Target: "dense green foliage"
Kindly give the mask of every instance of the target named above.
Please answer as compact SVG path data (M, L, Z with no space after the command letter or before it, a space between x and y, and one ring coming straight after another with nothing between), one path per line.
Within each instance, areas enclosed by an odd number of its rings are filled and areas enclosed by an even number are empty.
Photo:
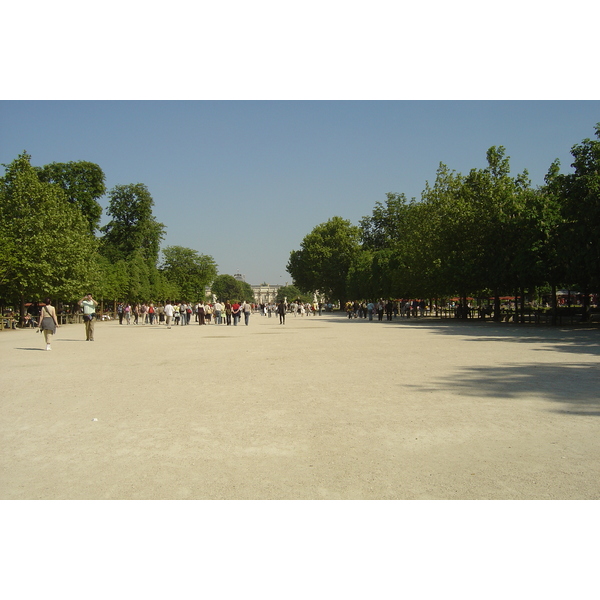
M84 294L91 291L99 301L110 303L120 300L135 302L161 301L167 298L191 301L204 300L204 291L218 273L213 258L188 248L172 246L163 249L163 264L158 265L161 241L164 237L165 226L157 221L152 212L154 202L147 187L142 184L118 185L108 192L109 202L107 213L112 219L96 235L102 211L98 199L105 193L104 174L98 165L87 162L54 163L41 167L32 167L29 156L25 152L9 165L4 165L5 173L0 179L0 304L20 305L23 317L24 301L37 301L50 295L55 302L72 303ZM248 289L240 287L240 298L248 297Z
M64 163L55 163L35 168L40 181L57 184L65 193L68 201L78 207L89 224L92 233L98 228L102 212L102 208L98 201L106 192L105 181L105 176L101 168L96 164L85 161Z
M548 188L561 203L562 219L558 241L561 252L569 257L562 264L567 276L584 288L596 291L600 286L600 123L596 125L596 140L586 139L571 149L574 160L572 165L574 172L570 174L553 174L548 184Z
M177 285L179 290L179 298L196 301L204 300L206 287L217 277L217 267L212 257L200 254L194 250L179 246L167 246L163 251L163 263L161 269L167 280Z
M254 302L254 295L251 286L247 283L239 280L228 274L224 274L215 276L211 288L212 293L220 302L231 301L241 301Z
M30 156L24 153L7 166L5 174L0 180L0 298L22 304L24 299L40 297L46 295L72 298L80 296L93 279L97 244L96 240L90 232L88 223L77 206L70 203L65 194L58 186L40 181L30 162Z
M279 288L276 295L276 302L278 303L282 301L290 303L295 300L299 300L304 303L311 302L313 301L313 294L301 292L296 286L292 285L287 285Z
M288 269L298 287L305 292L321 291L331 300L391 298L494 298L498 306L500 295L533 294L536 289L566 286L587 293L600 291L600 126L596 126L596 140L587 139L572 148L574 173L560 175L558 161L551 165L544 185L533 190L526 171L512 178L510 164L503 147L491 147L487 152L487 168L473 169L465 176L440 163L433 185L426 184L420 200L407 200L403 194L388 193L385 203L377 202L371 215L362 219L358 230L338 216L318 226L303 239L300 250L291 251Z
M237 300L241 301L245 301L249 303L255 302L254 293L250 284L244 281L240 281L240 287L241 293Z
M345 299L347 288L347 276L350 268L358 258L360 251L360 229L337 215L325 223L317 226L303 239L300 250L292 251L287 268L297 287L306 292L318 290L329 298L341 301Z
M145 184L118 185L109 192L109 206L106 213L113 218L108 224L101 228L103 235L101 247L102 254L111 260L125 259L138 250L142 257L155 265L159 257L160 243L164 236L165 226L161 223L157 222L152 212L154 202Z

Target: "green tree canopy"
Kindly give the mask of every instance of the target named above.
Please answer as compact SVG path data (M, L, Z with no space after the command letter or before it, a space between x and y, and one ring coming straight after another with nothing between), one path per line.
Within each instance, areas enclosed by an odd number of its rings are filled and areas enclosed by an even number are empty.
M88 223L77 207L71 204L58 186L40 181L27 153L23 153L8 166L0 182L0 294L4 299L14 301L20 298L39 298L46 295L62 300L71 300L80 295L92 279L97 247L96 240L89 230Z
M292 285L287 286L283 286L278 289L276 297L276 301L278 302L287 300L288 303L291 303L292 301L300 299L304 303L313 301L313 295L301 292L296 286Z
M151 264L156 265L159 256L160 242L164 238L165 226L157 221L152 212L154 202L145 184L118 185L109 192L109 206L106 213L112 217L111 221L100 230L103 234L101 245L101 253L111 260L126 259L135 252L139 250L144 258Z
M217 266L212 257L200 254L195 250L180 246L168 246L162 250L163 258L161 269L167 280L177 285L182 300L193 301L204 300L205 288L217 277Z
M67 199L79 209L88 222L91 232L95 232L99 225L102 212L102 208L97 200L106 193L105 176L101 168L95 163L84 161L60 163L55 162L41 167L36 167L36 171L41 181L56 184L65 192Z
M377 201L371 216L362 218L360 222L363 255L351 268L349 283L352 290L351 294L353 298L397 298L407 295L421 294L419 282L414 276L414 270L409 267L415 259L415 253L421 244L418 234L418 220L414 220L418 205L414 199L408 201L404 194L388 193L385 204ZM422 274L422 269L416 272Z
M215 277L211 287L211 291L217 298L221 302L238 300L241 301L254 302L254 295L251 286L247 283L236 279L232 276L227 274L223 274Z
M566 175L558 175L555 180L555 185L562 202L564 222L563 230L565 251L572 257L569 267L569 279L586 289L600 288L600 122L595 126L596 140L587 138L571 148L571 153L574 159L572 165L574 172Z
M414 203L414 199L409 202L404 194L388 193L385 203L377 202L371 216L362 218L359 224L361 229L361 238L364 248L375 250L394 247L401 243L407 233L407 220L411 207Z
M255 302L254 293L250 284L244 281L241 281L240 284L241 295L238 299L241 301L245 301L249 303Z
M331 300L344 301L347 293L346 286L349 269L356 259L360 250L360 229L337 215L326 222L315 227L302 241L300 250L291 251L287 269L294 281L295 285L305 292L319 292Z
M238 298L241 291L239 285L239 281L235 279L232 275L223 274L221 275L217 275L212 283L211 288L212 293L221 301L231 301Z

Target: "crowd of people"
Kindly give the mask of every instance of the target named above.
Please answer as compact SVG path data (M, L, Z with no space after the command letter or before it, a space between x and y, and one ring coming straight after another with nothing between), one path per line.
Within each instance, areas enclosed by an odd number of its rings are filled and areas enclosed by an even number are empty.
M331 311L334 307L330 304L303 302L298 299L289 303L283 301L257 304L244 301L204 302L191 303L185 302L135 303L119 302L116 308L116 315L120 325L165 325L169 329L173 326L186 326L196 322L199 326L212 324L237 326L243 318L247 327L253 313L269 318L274 316L279 317L279 324L285 324L286 315L291 313L295 317L305 317L321 315L323 311ZM430 305L424 300L390 300L380 299L376 301L347 301L344 308L348 319L386 320L391 321L398 316L406 318L424 317L435 312L437 317L437 304ZM47 350L51 350L51 341L59 324L57 313L48 297L43 303L39 303L37 316L26 313L24 326L36 327L44 336ZM94 341L94 322L99 319L112 318L109 313L102 314L97 313L98 302L89 294L78 301L85 325L86 341ZM469 316L475 311L469 303L465 306L452 300L446 307L457 318ZM493 308L489 305L477 309L481 318L491 315ZM6 318L6 326L15 325L16 319Z
M298 318L321 315L324 310L332 310L333 306L296 300L289 303L283 301L257 304L244 301L224 302L172 302L168 300L164 303L137 303L119 302L116 308L116 315L120 325L147 326L164 325L169 329L174 326L187 326L193 323L200 325L216 325L237 326L244 318L244 324L248 327L251 314L258 314L266 318L279 317L279 324L285 324L286 315L290 314ZM376 301L362 301L346 302L345 309L349 319L360 318L383 321L384 316L390 321L397 316L411 317L424 316L430 308L423 300L382 300ZM47 298L40 313L39 331L43 332L47 350L51 350L51 340L58 326L56 311ZM86 336L86 341L94 341L94 321L101 317L97 313L98 302L89 294L78 301L83 314Z
M406 318L424 316L430 311L430 308L424 300L389 300L380 299L377 301L348 301L345 306L345 310L349 319L356 318L363 318L371 321L376 318L380 321L386 320L391 321L394 317L401 316Z
M124 303L118 304L117 313L120 323L149 325L167 323L167 317L171 317L167 325L188 325L193 322L202 325L214 324L237 325L244 317L244 323L248 326L251 313L267 317L280 316L280 321L285 323L285 315L289 314L295 317L308 317L322 314L324 310L332 310L333 306L296 300L291 302L267 303L258 304L245 302L190 303L180 302L153 305L153 303L132 305ZM385 300L381 299L376 302L370 301L348 301L344 307L349 318L363 318L371 320L391 320L395 317L400 316L408 318L425 316L430 313L431 307L423 300Z
M258 305L244 301L204 303L172 302L168 300L164 303L158 303L118 303L117 308L117 315L120 325L150 325L165 324L169 329L173 326L185 326L195 323L199 325L230 325L237 326L243 318L244 324L248 327L251 314L255 313L270 317L277 315L280 319L280 323L285 324L285 315L293 309L303 316L315 308L308 309L306 305L288 304L283 302Z

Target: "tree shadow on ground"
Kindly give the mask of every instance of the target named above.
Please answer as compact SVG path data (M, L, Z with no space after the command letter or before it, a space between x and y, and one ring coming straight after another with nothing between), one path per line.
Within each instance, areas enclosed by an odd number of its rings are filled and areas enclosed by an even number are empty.
M464 367L450 377L429 380L427 391L431 391L431 387L449 390L459 395L477 398L492 398L500 400L521 400L535 397L561 404L569 408L556 409L552 412L590 416L600 416L600 369L598 365L589 363L567 364L528 363L516 365L482 366Z
M514 364L467 366L447 378L439 380L430 379L424 390L431 391L432 386L453 391L464 396L517 400L535 397L562 404L567 408L556 408L556 413L592 416L600 416L600 362L561 363L557 356L557 362L533 362ZM558 327L486 322L475 320L461 321L450 319L420 318L412 319L396 318L392 321L372 322L361 319L346 319L349 324L377 326L392 334L404 328L417 328L427 330L430 334L461 338L460 342L496 342L500 344L531 344L531 352L555 352L600 357L600 328L593 325L557 326ZM510 346L506 346L505 358L510 360ZM327 319L331 322L344 320L339 316Z
M513 324L484 323L479 321L470 321L460 322L443 319L427 319L407 319L385 323L387 326L428 328L431 332L441 335L465 337L474 342L503 342L533 344L543 345L543 348L535 348L534 351L552 351L576 354L586 354L600 357L600 329L596 327L573 326L569 327L534 326Z

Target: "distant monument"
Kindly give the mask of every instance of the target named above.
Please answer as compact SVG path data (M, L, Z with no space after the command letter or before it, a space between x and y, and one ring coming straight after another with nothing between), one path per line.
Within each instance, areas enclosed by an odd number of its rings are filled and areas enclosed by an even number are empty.
M276 302L276 298L279 288L284 287L281 285L271 285L264 283L260 285L250 285L254 295L254 302L257 304L267 304ZM246 282L245 276L238 271L233 276L237 281Z
M271 285L264 283L260 285L252 285L251 287L253 291L256 304L268 304L276 302L276 298L278 291L282 286L280 285Z

